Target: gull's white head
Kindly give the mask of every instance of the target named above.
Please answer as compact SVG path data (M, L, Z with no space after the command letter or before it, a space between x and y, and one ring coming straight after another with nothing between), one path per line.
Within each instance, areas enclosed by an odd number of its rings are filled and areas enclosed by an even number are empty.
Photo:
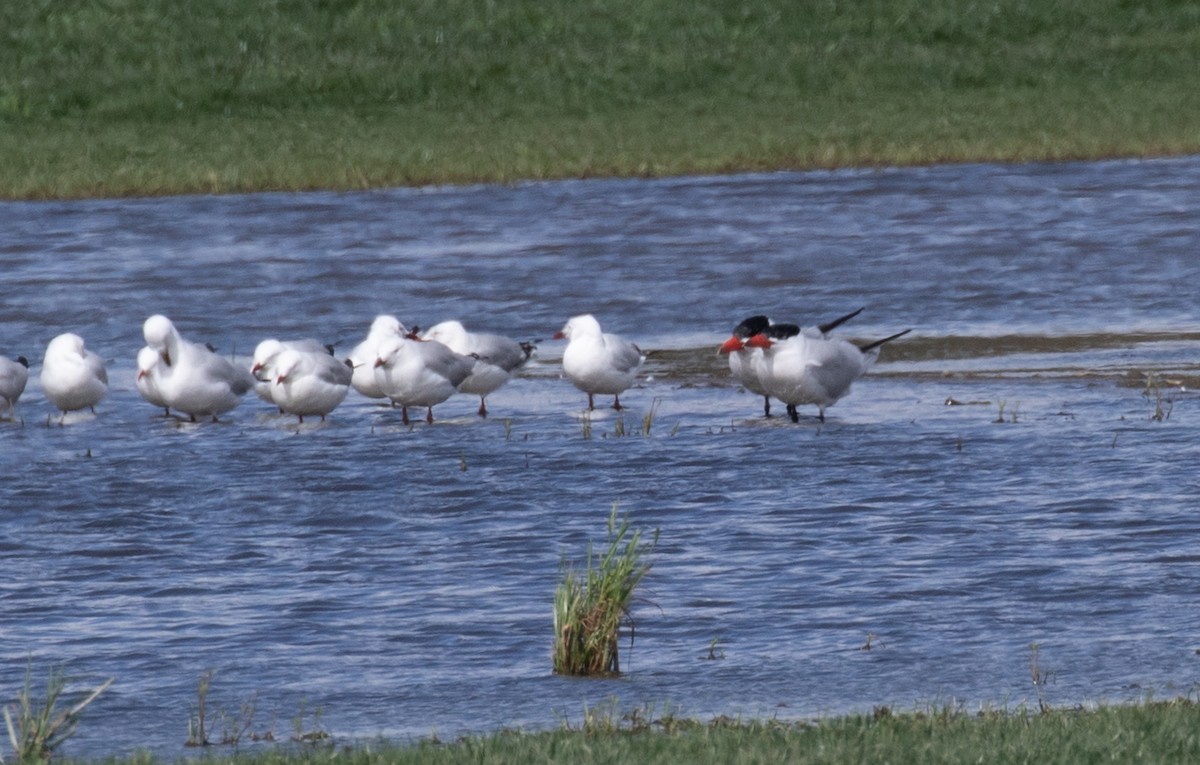
M294 350L282 350L275 359L273 365L275 377L274 381L276 385L282 384L288 381L290 377L296 370L302 361L302 357L300 353Z
M428 329L421 335L424 340L435 340L452 347L466 340L467 332L461 322L454 320L448 320L440 323Z
M252 361L251 374L257 376L257 373L266 367L280 355L284 352L284 346L278 339L271 338L262 341L257 345L253 355Z
M179 336L172 322L166 317L158 313L149 317L143 324L143 335L148 346L159 352L166 366L171 366L170 347L178 340Z
M593 336L599 337L602 333L601 326L592 314L584 314L571 317L561 330L554 335L554 339L565 339L569 340L580 337Z
M155 368L161 359L159 352L148 346L140 349L137 356L137 379L139 380L152 374Z
M390 337L383 340L377 348L374 364L376 368L390 365L394 363L397 357L405 346L410 341L401 335L400 337Z
M372 322L369 332L370 335L381 338L391 336L403 336L407 331L404 326L395 316L389 315L378 315Z
M57 336L51 340L47 347L46 356L59 356L71 354L78 355L82 355L85 349L84 342L82 338L78 335L73 333L65 333Z

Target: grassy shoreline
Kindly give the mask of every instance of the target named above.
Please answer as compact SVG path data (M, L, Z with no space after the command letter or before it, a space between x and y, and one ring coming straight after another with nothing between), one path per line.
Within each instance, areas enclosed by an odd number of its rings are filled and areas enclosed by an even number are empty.
M602 714L587 719L581 727L541 732L506 731L445 742L429 739L404 744L385 740L351 744L279 745L248 752L220 748L205 752L204 762L246 765L370 765L384 762L396 765L478 762L519 764L570 762L579 765L634 762L643 764L692 765L699 763L780 762L808 765L856 762L953 763L1029 763L1073 765L1077 763L1195 763L1200 757L1200 706L1186 698L1172 701L1098 707L1093 709L987 710L972 714L953 707L901 714L879 707L872 713L805 722L745 721L720 718L707 722L668 716L652 720L635 712L616 718ZM104 760L111 765L142 765L162 761L145 753Z
M967 0L850 4L827 0L800 7L777 0L708 1L676 7L638 0L553 5L522 0L502 4L452 0L394 5L378 0L254 4L217 0L205 13L167 0L117 0L105 4L32 2L0 8L0 198L19 199L355 188L607 176L647 176L975 161L1015 162L1200 153L1200 91L1192 82L1200 64L1200 8L1186 3L1139 7L1119 1L1008 0L983 5Z

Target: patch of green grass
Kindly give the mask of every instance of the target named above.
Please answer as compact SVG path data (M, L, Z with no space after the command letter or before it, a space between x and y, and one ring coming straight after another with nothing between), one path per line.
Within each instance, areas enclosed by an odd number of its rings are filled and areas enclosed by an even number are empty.
M702 0L682 5L633 0L581 3L345 0L250 3L216 0L201 7L162 0L29 0L0 6L0 196L31 197L331 188L612 175L646 175L974 160L1030 160L1188 153L1200 150L1200 90L1193 86L1200 59L1200 6L1186 2L1132 3L1127 0L952 0L873 3Z
M608 522L608 544L602 555L596 556L589 543L586 565L581 573L571 564L564 564L562 578L555 592L553 669L555 673L571 675L607 675L619 673L619 631L622 624L631 623L630 614L635 591L652 564L646 559L657 543L658 531L650 542L643 542L641 530L630 532L628 518L617 521L617 507L614 503Z
M720 718L707 723L668 716L652 721L639 711L571 729L533 733L505 732L443 744L433 741L404 745L384 741L354 747L276 748L218 759L243 765L372 765L383 762L395 765L482 762L498 765L637 763L644 765L693 765L711 763L785 762L794 765L840 765L844 763L921 763L927 765L973 763L1038 763L1042 765L1082 765L1086 763L1155 763L1159 765L1184 765L1200 761L1200 706L1186 700L1106 707L1091 710L991 711L972 714L953 708L898 714L882 706L871 713L810 722L742 721Z

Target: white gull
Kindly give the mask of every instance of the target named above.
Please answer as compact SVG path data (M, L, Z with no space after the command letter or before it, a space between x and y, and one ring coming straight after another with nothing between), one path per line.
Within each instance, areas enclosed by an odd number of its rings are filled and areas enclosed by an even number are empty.
M15 406L26 387L28 376L28 360L23 356L19 356L14 360L0 355L0 419L7 410L10 418L15 421Z
M366 337L353 349L348 358L353 368L352 387L365 397L378 399L387 397L381 387L375 371L375 363L378 357L378 348L385 339L405 337L408 332L395 316L381 314L374 319Z
M315 339L308 339L285 341L272 338L261 341L257 346L253 354L250 372L255 381L255 391L260 398L268 403L278 405L274 397L277 359L286 350L320 353L332 357L332 350Z
M474 361L472 372L458 387L459 392L478 395L480 399L479 416L487 417L486 396L498 389L510 380L514 372L528 360L534 349L531 343L520 343L510 338L497 334L468 332L461 322L452 320L442 322L423 332L423 339L439 341L456 353L472 357Z
M639 347L615 334L604 333L598 321L590 313L570 318L562 330L554 334L554 339L568 339L568 344L563 355L562 363L565 374L576 387L588 394L588 410L594 409L594 394L609 394L614 396L613 409L621 410L619 395L631 386L645 359Z
M145 346L139 350L137 357L137 371L135 381L135 386L145 401L153 405L164 409L165 416L170 416L170 410L167 401L160 388L159 371L160 367L163 363L161 355L154 349L149 346Z
M352 376L352 370L348 362L340 362L323 348L319 351L288 348L278 354L273 363L274 378L272 395L273 401L283 412L297 415L302 424L306 415L319 415L322 420L344 400L350 388Z
M43 362L40 380L43 391L49 401L64 414L60 418L60 425L67 412L90 408L94 413L94 406L107 394L108 382L105 364L98 355L86 349L82 337L72 333L65 333L54 338L48 345Z
M440 342L416 340L405 337L393 337L385 340L377 349L375 371L378 385L387 397L402 407L402 417L405 424L409 423L407 408L411 406L428 407L427 422L433 423L432 407L444 401L457 392L459 385L473 372L474 358L456 353Z
M216 354L205 346L185 340L167 317L157 314L148 318L142 326L146 344L160 354L162 362L157 369L159 389L167 406L188 415L194 422L198 416L210 416L215 422L218 416L235 408L244 396L253 386L254 380L248 370Z

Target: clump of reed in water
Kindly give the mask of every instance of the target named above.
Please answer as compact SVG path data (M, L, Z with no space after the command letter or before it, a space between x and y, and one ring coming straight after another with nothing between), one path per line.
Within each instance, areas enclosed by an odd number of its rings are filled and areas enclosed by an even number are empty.
M589 543L586 567L581 573L572 564L564 564L562 578L555 592L553 671L558 674L581 675L617 674L620 670L618 641L621 622L630 622L630 611L635 590L652 565L646 558L657 543L658 529L650 542L643 542L641 530L631 531L627 517L617 523L617 507L614 503L608 522L608 543L603 555L597 557Z
M12 749L13 761L20 764L49 762L57 749L74 733L83 710L114 682L114 678L110 678L92 690L80 701L65 710L58 707L68 680L61 669L51 669L44 697L40 702L34 699L32 691L32 662L27 667L24 686L15 705L3 707L3 717Z

